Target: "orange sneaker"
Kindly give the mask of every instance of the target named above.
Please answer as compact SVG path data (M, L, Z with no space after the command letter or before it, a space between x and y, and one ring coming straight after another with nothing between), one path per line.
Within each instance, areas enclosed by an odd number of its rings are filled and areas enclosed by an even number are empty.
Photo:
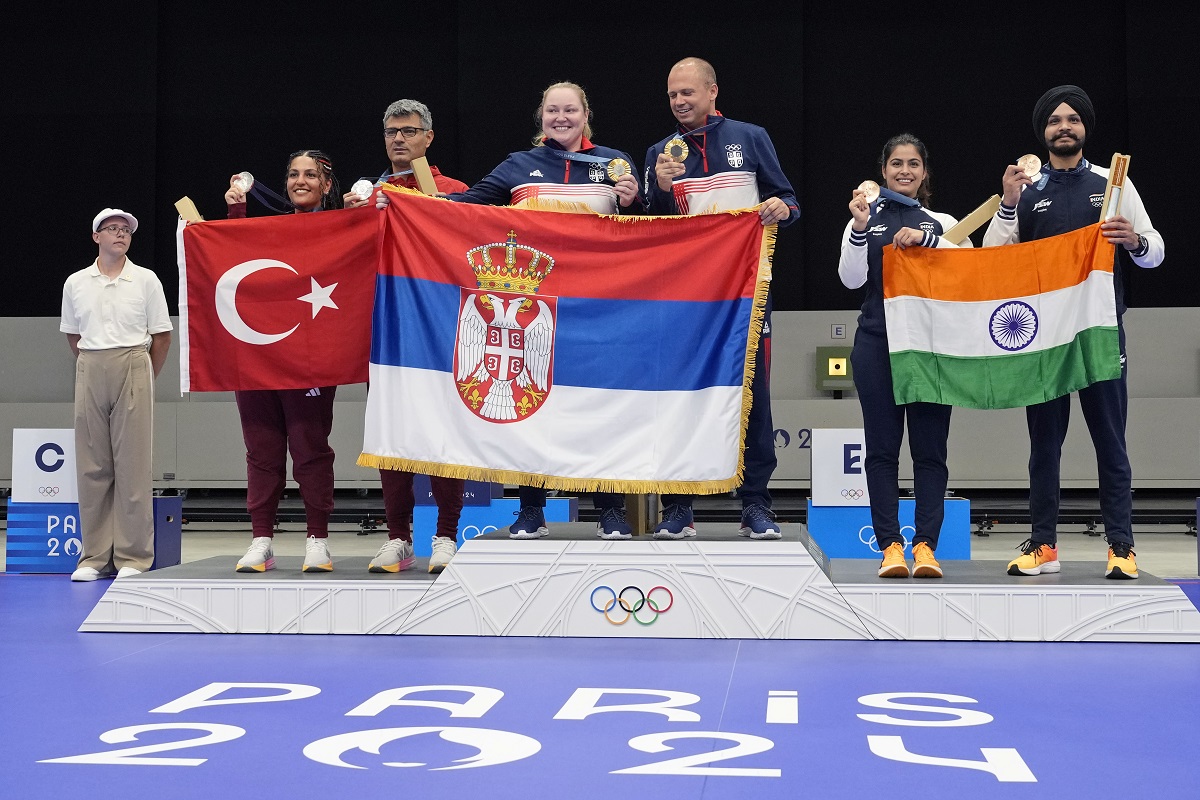
M908 566L905 560L903 542L894 542L885 548L881 565L878 572L878 577L891 578L906 578L910 575Z
M1118 543L1109 547L1107 568L1105 574L1105 578L1116 579L1134 579L1139 578L1135 560L1135 553L1128 544Z
M1009 575L1018 576L1023 575L1032 576L1044 573L1057 573L1062 568L1057 559L1057 546L1027 540L1018 548L1024 551L1022 555L1009 562L1007 569Z
M925 541L913 545L914 566L911 574L915 578L940 578L944 576L939 563L935 558L934 551Z

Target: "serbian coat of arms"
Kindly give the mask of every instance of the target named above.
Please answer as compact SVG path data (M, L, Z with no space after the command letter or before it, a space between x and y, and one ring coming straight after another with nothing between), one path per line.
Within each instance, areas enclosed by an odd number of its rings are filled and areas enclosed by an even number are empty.
M468 261L476 277L477 289L461 288L454 370L458 393L468 409L485 421L503 423L519 421L535 413L545 402L553 384L553 356L558 298L535 293L554 265L553 257L526 245L517 245L515 231L509 231L506 242L482 245L467 252Z

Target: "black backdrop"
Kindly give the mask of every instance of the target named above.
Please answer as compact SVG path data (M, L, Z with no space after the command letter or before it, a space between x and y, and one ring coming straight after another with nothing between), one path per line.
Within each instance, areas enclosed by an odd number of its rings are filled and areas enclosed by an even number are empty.
M811 2L580 4L442 2L427 4L201 2L194 4L136 1L111 6L73 7L25 4L7 13L3 43L8 91L5 106L9 290L0 294L0 316L58 316L63 279L95 258L89 221L105 205L131 210L141 221L131 258L158 271L175 313L175 199L188 194L207 218L224 217L222 195L231 173L246 169L280 192L287 153L308 146L329 151L344 187L387 166L379 129L383 110L392 100L411 96L431 106L437 134L429 158L448 174L472 184L534 135L533 112L545 84L575 80L590 93L597 142L628 151L640 162L648 145L672 130L664 83L671 63L688 54L708 58L717 69L722 113L766 126L801 201L802 219L780 235L776 253L775 308L801 310L856 308L862 298L840 286L835 266L851 188L875 173L880 146L894 133L912 131L930 146L935 208L960 217L998 190L1004 165L1038 148L1029 120L1034 101L1050 85L1078 82L1094 99L1098 120L1084 153L1106 167L1114 150L1132 154L1131 174L1171 254L1162 269L1127 275L1127 299L1132 306L1200 306L1200 283L1192 279L1181 190L1198 120L1194 50L1200 14L1153 4L1104 0L1052 12L1041 4L900 4Z

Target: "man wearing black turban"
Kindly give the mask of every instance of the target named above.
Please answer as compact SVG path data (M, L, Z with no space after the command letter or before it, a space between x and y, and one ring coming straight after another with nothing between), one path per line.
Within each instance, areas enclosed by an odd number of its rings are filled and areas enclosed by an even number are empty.
M1048 90L1037 102L1032 115L1035 134L1048 151L1048 162L1032 178L1016 165L1008 166L1003 177L1003 200L982 241L986 247L1058 236L1099 222L1110 170L1091 164L1083 155L1083 145L1095 126L1095 110L1088 95L1076 85L1061 85ZM1127 177L1121 197L1121 213L1102 222L1101 233L1123 254L1115 259L1113 270L1121 373L1118 379L1097 382L1077 391L1097 456L1100 507L1109 549L1105 577L1116 579L1138 578L1133 546L1131 469L1126 447L1127 391L1121 267L1125 259L1142 268L1158 267L1165 254L1162 237L1153 227L1138 192ZM1021 555L1008 564L1009 575L1034 575L1059 572L1056 529L1060 497L1060 458L1069 423L1070 394L1026 408L1031 447L1029 465L1032 530Z
M1047 121L1063 102L1079 116L1085 132L1091 133L1095 126L1095 111L1088 95L1079 87L1072 85L1063 85L1048 90L1036 103L1033 114L1033 125L1035 137L1039 143L1043 143L1054 152L1054 145L1046 140ZM1077 152L1083 148L1080 140Z

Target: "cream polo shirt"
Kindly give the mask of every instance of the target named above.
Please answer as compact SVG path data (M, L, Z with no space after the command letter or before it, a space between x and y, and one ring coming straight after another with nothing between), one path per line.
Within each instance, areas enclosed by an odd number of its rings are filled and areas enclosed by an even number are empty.
M150 343L150 335L169 331L173 329L161 282L152 271L138 266L127 258L121 274L111 280L101 273L96 263L71 275L64 284L60 328L63 333L81 335L78 347L82 350L100 350L145 346Z

